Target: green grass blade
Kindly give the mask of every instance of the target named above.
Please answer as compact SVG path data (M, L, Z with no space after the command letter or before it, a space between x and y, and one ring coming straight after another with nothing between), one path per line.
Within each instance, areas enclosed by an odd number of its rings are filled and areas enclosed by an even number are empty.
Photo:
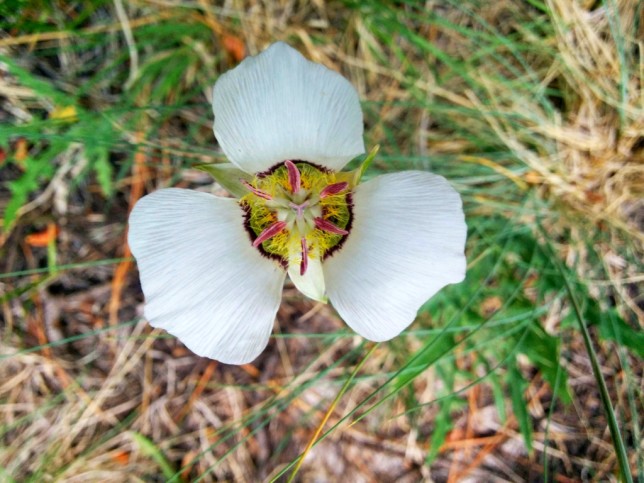
M153 442L142 434L136 432L132 432L131 435L134 441L139 447L142 453L152 458L158 465L166 479L172 478L176 473L176 472L162 450Z
M562 278L577 321L582 334L587 353L591 363L593 374L598 386L600 396L609 428L618 463L620 474L620 478L627 483L632 483L633 479L631 473L625 446L619 427L606 382L603 376L588 328L576 296L568 277L567 273L554 250L550 244L547 232L540 224L539 227L546 241L544 247L553 261L559 272Z

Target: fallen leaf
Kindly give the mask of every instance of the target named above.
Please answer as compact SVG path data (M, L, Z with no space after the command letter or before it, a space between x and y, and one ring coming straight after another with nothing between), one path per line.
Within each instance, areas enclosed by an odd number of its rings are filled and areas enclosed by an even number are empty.
M183 457L181 467L183 470L181 474L182 478L188 480L190 475L191 467L193 463L197 457L199 453L193 450L186 453Z
M17 162L22 166L24 162L28 156L28 147L27 142L25 138L19 138L16 143L15 150L13 158Z
M25 240L28 245L35 247L47 247L50 243L54 241L59 233L59 228L53 223L49 223L46 229L42 231L30 234L26 236Z
M482 303L481 308L484 316L489 316L498 311L502 306L502 301L500 297L496 296L486 298Z
M603 194L588 190L586 191L585 192L585 196L587 201L593 204L596 204L601 203L605 201L605 196L604 198Z
M130 457L129 453L126 451L119 451L112 456L112 459L117 463L123 466L127 465L129 463Z
M224 35L223 40L223 44L224 48L231 56L236 62L240 62L245 58L246 54L246 49L243 40L238 37L231 35Z
M529 172L525 173L523 178L526 183L531 184L539 184L542 182L542 178L540 174L538 172L534 171L527 171Z
M70 122L74 122L78 120L77 113L75 106L71 105L72 106L57 107L49 113L49 118L55 120Z

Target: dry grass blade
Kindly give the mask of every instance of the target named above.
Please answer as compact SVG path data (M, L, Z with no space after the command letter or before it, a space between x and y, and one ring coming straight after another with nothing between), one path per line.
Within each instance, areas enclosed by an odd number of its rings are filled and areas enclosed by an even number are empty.
M377 343L371 348L360 362L356 366L330 405L309 441L306 447L302 453L298 458L295 466L289 477L288 482L289 483L293 481L298 473L307 455L318 439L325 426L340 400L349 388L352 382L364 364L379 346Z

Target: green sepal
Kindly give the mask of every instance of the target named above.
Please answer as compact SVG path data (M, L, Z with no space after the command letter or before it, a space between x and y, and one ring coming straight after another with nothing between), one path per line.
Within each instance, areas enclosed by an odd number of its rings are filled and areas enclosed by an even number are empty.
M253 176L239 169L231 163L223 163L219 164L203 164L194 166L194 168L209 174L225 189L238 199L248 194L249 190L242 185L241 180L252 181Z
M365 159L362 163L356 170L352 171L353 175L353 178L352 182L353 186L358 185L362 177L373 160L377 154L380 148L380 145L375 145L371 150Z

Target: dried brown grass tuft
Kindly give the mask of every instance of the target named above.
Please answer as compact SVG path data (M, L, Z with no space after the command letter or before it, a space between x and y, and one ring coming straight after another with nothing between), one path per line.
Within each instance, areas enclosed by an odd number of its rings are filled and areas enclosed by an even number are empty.
M547 124L538 127L540 133L553 142L556 149L553 161L541 158L535 167L546 180L553 194L559 197L594 223L604 222L617 228L627 230L631 236L642 241L642 218L644 187L644 74L641 62L643 51L641 22L637 32L634 27L637 8L636 2L625 1L617 2L615 11L608 3L590 12L579 3L560 0L550 0L549 5L553 12L558 54L557 62L552 66L550 77L557 80L562 91L567 93L563 114L555 125Z

